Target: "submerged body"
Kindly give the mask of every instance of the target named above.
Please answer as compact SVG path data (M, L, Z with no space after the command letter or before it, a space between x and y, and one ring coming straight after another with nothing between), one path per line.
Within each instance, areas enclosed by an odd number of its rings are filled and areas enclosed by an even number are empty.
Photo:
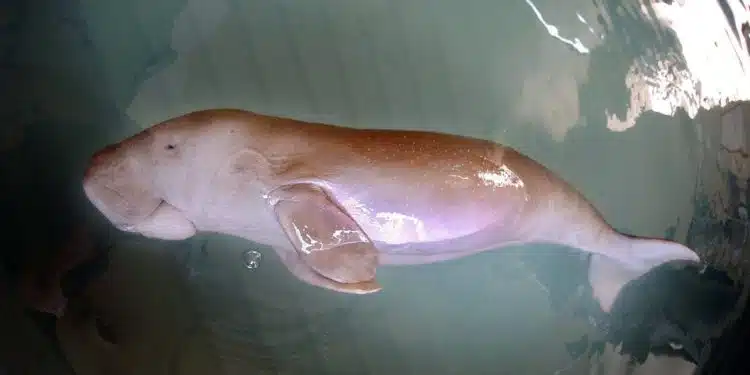
M634 277L671 260L699 261L697 254L676 242L633 237L616 232L580 193L548 169L511 148L484 140L432 132L389 130L363 130L270 117L239 110L219 109L194 112L165 121L98 152L92 159L83 182L90 201L118 228L156 238L183 239L201 231L229 234L273 247L293 274L311 284L348 293L368 293L381 289L375 280L375 270L379 264L416 264L437 262L516 244L547 243L569 246L613 260Z

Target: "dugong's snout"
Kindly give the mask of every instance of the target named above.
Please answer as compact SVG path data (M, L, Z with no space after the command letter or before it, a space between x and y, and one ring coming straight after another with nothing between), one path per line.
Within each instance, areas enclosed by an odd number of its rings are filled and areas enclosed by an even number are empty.
M83 188L86 196L99 211L117 228L124 231L138 233L147 237L171 240L181 240L192 236L197 232L193 222L178 209L166 202L155 181L155 165L150 150L150 136L147 130L122 142L107 146L94 154L91 158L83 179Z
M135 154L128 144L124 142L107 146L93 154L86 169L83 180L83 188L86 196L92 203L113 225L122 230L129 230L154 212L163 200L155 193L151 170L147 167L148 163L140 160L140 156Z

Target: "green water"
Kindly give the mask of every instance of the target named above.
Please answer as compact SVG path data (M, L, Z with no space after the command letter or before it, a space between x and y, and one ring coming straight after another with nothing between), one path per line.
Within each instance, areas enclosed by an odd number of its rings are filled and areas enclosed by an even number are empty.
M88 1L47 4L32 2L7 11L25 19L18 42L2 46L18 61L5 68L14 78L5 82L5 121L22 127L23 147L5 148L6 199L35 200L31 192L41 191L77 202L74 210L91 210L77 190L86 157L96 149L158 121L198 108L239 107L264 113L360 127L428 129L487 138L514 146L557 171L590 198L614 226L641 235L662 236L672 227L678 240L684 239L691 216L700 145L694 121L647 112L627 132L608 131L605 112L625 115L629 99L624 76L636 57L679 50L674 37L641 18L633 6L587 0L534 2L548 23L556 25L563 37L580 39L592 52L584 55L550 36L525 1L371 0L226 0ZM141 240L116 243L106 304L124 322L117 373L162 374L549 374L570 363L561 343L579 338L585 325L553 314L543 291L520 267L514 255L487 253L447 263L407 268L385 268L378 274L385 290L367 298L336 294L298 283L265 248L259 269L249 270L242 265L242 253L255 245L213 235L178 244ZM64 345L80 374L95 374L90 345L69 338ZM605 38L601 40L576 18L576 11ZM580 363L570 374L588 373L587 363ZM596 18L603 13L610 22L605 28ZM206 256L198 249L205 243Z

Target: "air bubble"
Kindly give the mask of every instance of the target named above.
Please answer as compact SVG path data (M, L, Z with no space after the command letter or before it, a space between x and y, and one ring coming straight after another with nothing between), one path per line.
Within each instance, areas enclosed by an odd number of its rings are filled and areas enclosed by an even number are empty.
M260 263L261 257L261 253L257 251L253 250L249 250L243 253L243 262L246 268L251 270L258 268Z

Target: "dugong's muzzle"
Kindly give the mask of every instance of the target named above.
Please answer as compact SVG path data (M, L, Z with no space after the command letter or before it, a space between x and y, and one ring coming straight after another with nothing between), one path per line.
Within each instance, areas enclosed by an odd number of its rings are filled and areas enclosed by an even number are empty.
M140 160L127 143L118 143L106 147L95 153L91 158L83 179L83 188L87 197L98 210L114 225L119 229L128 231L151 215L161 203L162 199L155 193L151 171L146 168L147 164Z
M148 132L143 132L117 144L107 146L93 155L83 178L83 188L87 197L92 203L114 226L123 231L139 233L147 237L171 240L181 240L192 236L197 232L194 224L179 210L166 202L155 182L154 163L149 152L148 142L149 136Z

